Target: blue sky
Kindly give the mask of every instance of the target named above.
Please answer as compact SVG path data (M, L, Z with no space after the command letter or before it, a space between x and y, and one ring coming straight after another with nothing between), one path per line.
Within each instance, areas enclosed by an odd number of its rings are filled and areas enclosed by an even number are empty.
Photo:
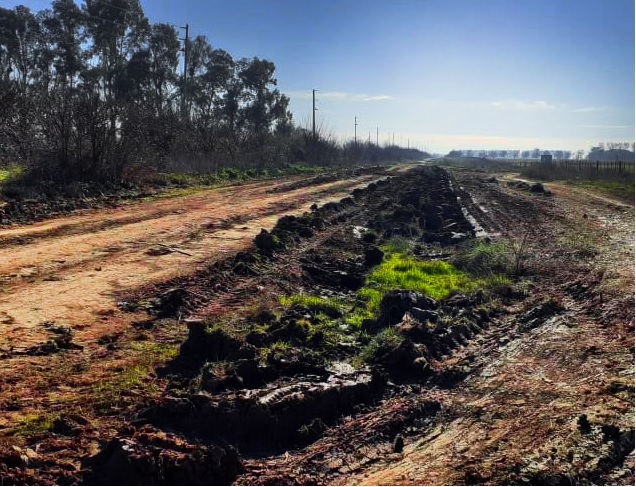
M275 62L280 90L291 97L291 108L297 123L310 125L312 88L317 88L318 125L339 140L353 137L355 116L358 120L358 138L375 140L377 128L381 145L394 137L396 142L443 153L453 149L586 149L600 141L634 141L634 0L276 0L140 0L150 21L190 26L190 36L205 35L213 46L225 49L236 58L258 56ZM50 6L50 1L29 0L1 0L8 8L20 3L37 10Z

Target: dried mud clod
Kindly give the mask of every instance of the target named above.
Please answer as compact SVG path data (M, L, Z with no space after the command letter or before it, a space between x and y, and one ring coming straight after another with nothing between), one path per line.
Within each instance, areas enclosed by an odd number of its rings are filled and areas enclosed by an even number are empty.
M163 432L145 425L130 436L114 438L100 453L84 461L84 467L91 472L85 479L85 483L97 485L210 485L227 484L245 469L234 448L208 444L193 443L177 435Z

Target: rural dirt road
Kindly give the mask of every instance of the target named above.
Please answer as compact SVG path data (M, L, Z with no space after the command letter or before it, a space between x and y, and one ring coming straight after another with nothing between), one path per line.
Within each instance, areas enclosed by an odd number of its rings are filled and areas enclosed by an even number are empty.
M256 250L241 256L248 272L238 271L234 254L247 248L262 228L271 228L282 215L300 215L314 204L332 202L392 173L369 172L331 182L310 178L257 182L88 212L0 230L0 479L7 484L66 484L99 480L111 484L167 481L166 471L184 484L210 480L244 485L329 484L334 485L633 484L634 392L634 206L569 185L547 184L550 194L535 194L514 186L516 175L453 170L451 187L442 168L420 168L367 188L340 205L325 205L305 218L317 225L296 230L297 240L266 258ZM442 238L466 226L459 200L491 237L511 247L524 240L524 272L513 285L499 288L490 303L453 295L437 305L442 321L434 337L409 335L409 319L394 326L402 342L388 352L409 361L386 362L386 373L420 362L408 354L423 344L429 349L430 378L387 382L338 382L321 394L318 385L334 375L323 363L355 358L358 350L335 320L297 308L280 309L280 296L302 293L347 297L352 281L367 263L365 244L351 231L365 225L396 231L421 227L422 236ZM437 234L412 217L414 196L438 203L419 205L431 222L438 213L451 222ZM218 473L204 455L224 451L217 439L237 447L242 457L227 455ZM169 310L161 297L182 291L188 297ZM464 328L473 332L438 350L443 339ZM437 256L441 247L421 240L418 252ZM320 332L301 339L292 334L321 327ZM404 438L399 451L395 448L398 432ZM291 229L300 219L283 219ZM309 383L315 392L301 394Z
M46 341L48 334L42 323L49 322L76 329L75 341L81 345L106 333L117 332L125 323L117 319L117 294L151 282L162 281L184 273L190 273L219 256L235 253L248 245L261 228L270 228L283 214L307 211L310 205L344 197L357 187L365 185L380 176L367 174L352 179L291 189L289 183L258 182L224 188L205 190L184 196L131 204L112 209L92 211L14 228L0 229L0 321L3 331L0 341L0 349L31 347Z

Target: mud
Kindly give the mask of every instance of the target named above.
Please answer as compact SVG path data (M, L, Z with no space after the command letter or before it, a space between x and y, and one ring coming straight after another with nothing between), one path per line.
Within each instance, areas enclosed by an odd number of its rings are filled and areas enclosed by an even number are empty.
M539 207L554 212L554 200L522 188L475 179L456 182L445 169L422 166L403 176L398 174L359 189L340 201L314 206L307 213L284 216L270 229L256 230L252 246L193 273L120 296L122 305L148 315L133 326L138 333L156 333L169 323L187 330L176 357L154 372L152 380L161 379L162 391L121 411L105 437L83 416L64 416L54 421L49 433L29 438L26 447L40 452L0 450L0 475L6 482L201 484L224 483L260 485L360 483L563 483L567 481L610 483L630 478L629 454L633 449L633 425L613 421L593 410L593 395L565 408L582 373L592 377L609 370L602 347L613 346L609 339L597 344L596 333L609 337L626 310L612 310L610 297L598 300L603 275L552 277L550 293L530 296L540 284L521 282L467 295L457 293L438 301L418 293L396 289L382 297L379 316L363 321L361 331L344 321L371 268L382 261L381 242L394 236L409 238L422 258L450 258L462 242L476 236L465 209L490 233L510 232L521 218L542 239ZM63 441L63 449L82 444L81 465L64 471L59 460L43 463ZM612 405L633 403L633 386L615 378L601 387L616 398ZM106 352L115 353L127 337L110 332L95 340ZM322 301L280 307L279 296L318 295ZM604 320L601 331L584 321L580 329L572 324L577 312ZM524 279L541 279L541 266L527 261ZM496 210L472 195L496 194ZM623 334L616 339L633 352L633 342ZM493 438L506 438L507 446L495 446ZM26 473L28 461L40 476ZM378 345L361 360L370 344ZM382 341L389 329L395 338ZM585 414L584 429L576 421ZM552 444L552 434L564 442ZM520 200L511 191L524 193ZM530 441L539 432L545 436Z
M363 329L373 334L394 326L402 338L397 346L379 347L369 361L370 368L349 365L365 345L354 330L343 325L337 343L327 342L328 329L315 330L325 318L338 321L343 311L333 307L309 308L296 304L279 315L264 308L244 322L249 331L235 334L204 319L188 319L188 335L177 357L161 372L172 381L165 397L139 413L133 423L172 432L203 445L232 445L242 457L253 458L275 455L292 448L303 448L314 442L347 415L375 408L386 394L395 394L392 384L452 387L465 376L460 369L440 369L431 365L453 354L486 326L491 316L474 311L481 300L457 294L439 304L429 296L397 289L383 298L377 320L366 320ZM292 251L295 271L285 279L293 286L302 286L332 297L352 297L363 284L368 271L382 260L383 254L362 229L372 229L384 239L404 235L426 245L449 245L473 236L472 227L465 219L447 173L439 168L423 168L412 171L408 178L396 176L356 191L355 197L317 207L302 216L283 216L270 231L264 229L254 238L254 250L240 253L223 264L217 264L206 280L213 281L215 275L225 275L224 287L233 288L232 281L246 278L260 280L278 274L277 269L289 265ZM180 315L192 307L186 285L171 282L172 288L162 292L154 313L162 318ZM328 357L336 358L347 366L335 372ZM277 351L273 346L284 341L294 348ZM400 431L389 431L392 438Z

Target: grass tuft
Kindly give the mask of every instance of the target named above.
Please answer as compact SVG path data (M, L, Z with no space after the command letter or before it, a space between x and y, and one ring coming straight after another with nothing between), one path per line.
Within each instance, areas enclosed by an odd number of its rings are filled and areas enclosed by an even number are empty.
M330 316L334 314L342 313L346 305L341 300L334 298L328 298L317 296L301 294L295 294L290 296L282 296L279 300L280 304L285 308L289 308L297 306L307 309L315 313L324 313Z

